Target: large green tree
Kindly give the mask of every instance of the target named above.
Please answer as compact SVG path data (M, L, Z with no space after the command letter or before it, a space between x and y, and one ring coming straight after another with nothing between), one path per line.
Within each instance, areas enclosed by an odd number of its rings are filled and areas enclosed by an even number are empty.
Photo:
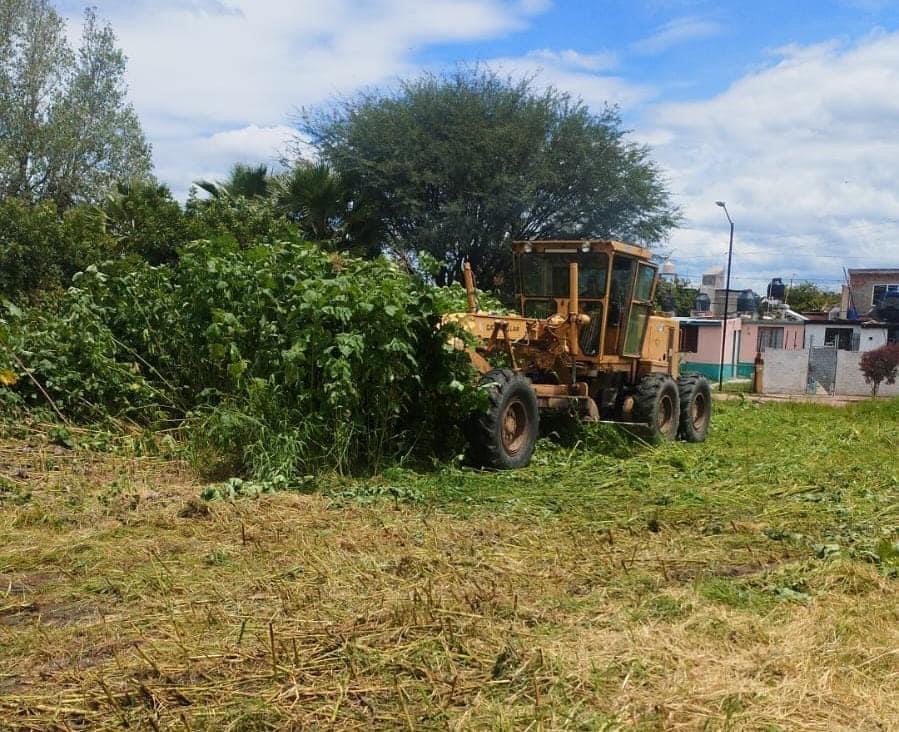
M809 281L805 281L789 288L786 298L789 307L798 312L826 310L840 303L840 293L821 288Z
M506 230L515 238L616 237L650 244L663 238L679 219L663 180L646 147L630 142L615 108L593 113L581 101L553 88L539 90L531 79L513 80L482 69L468 69L445 75L428 75L401 83L395 92L369 91L322 111L304 115L300 130L359 196L373 205L384 230L384 245L396 255L413 263L421 250L436 258L442 266L437 278L441 284L460 279L462 261L469 259L484 286L502 282L510 267L510 254L501 241Z
M53 201L63 209L79 202L97 202L120 180L149 178L152 169L150 150L133 107L128 103L124 77L126 61L111 27L100 23L92 8L85 12L81 44L76 52L69 45L64 21L47 0L0 0L0 196L16 196L33 201Z

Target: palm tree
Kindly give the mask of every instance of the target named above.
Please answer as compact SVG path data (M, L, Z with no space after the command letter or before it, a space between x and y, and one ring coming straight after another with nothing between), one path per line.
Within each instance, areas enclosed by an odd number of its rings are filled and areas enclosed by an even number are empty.
M208 193L214 198L235 198L239 197L250 198L266 198L270 193L269 189L270 179L267 166L263 164L254 166L238 163L233 166L227 180L223 182L203 180L195 181L195 185Z
M360 255L373 256L378 254L381 229L377 215L372 206L356 199L346 181L326 163L301 161L289 171L276 179L273 186L276 205L287 217L296 222L307 237L317 242L328 242L336 248L353 250Z

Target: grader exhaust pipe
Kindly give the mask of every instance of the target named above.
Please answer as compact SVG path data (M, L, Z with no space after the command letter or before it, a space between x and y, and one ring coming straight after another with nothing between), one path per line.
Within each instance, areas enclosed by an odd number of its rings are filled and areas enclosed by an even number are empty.
M468 313L475 313L479 311L479 306L472 268L470 261L465 261L463 265L463 279L467 297Z

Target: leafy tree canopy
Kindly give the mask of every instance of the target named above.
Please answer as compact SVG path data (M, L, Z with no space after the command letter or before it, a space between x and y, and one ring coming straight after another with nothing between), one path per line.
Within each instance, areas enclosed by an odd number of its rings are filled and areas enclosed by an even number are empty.
M893 342L862 354L860 361L860 367L866 382L872 386L871 396L875 398L882 382L889 384L894 384L899 373L899 344Z
M53 201L62 209L79 202L96 202L121 179L149 178L151 171L150 147L144 137L136 113L126 98L125 72L126 60L110 26L100 24L93 9L86 10L80 48L74 53L67 40L65 22L46 0L0 0L0 196L18 196L31 201Z
M798 312L823 310L828 309L839 303L840 299L839 293L823 289L811 282L806 281L791 287L787 294L787 301L790 308Z
M695 298L699 292L698 288L692 287L689 280L676 277L671 281L661 283L656 292L656 306L661 310L667 310L670 305L678 317L689 317L694 307Z
M412 263L423 250L441 263L438 283L459 280L463 260L470 259L483 285L501 282L509 269L510 254L501 242L507 230L515 238L611 237L647 243L660 241L679 220L659 168L650 160L648 148L629 141L617 111L610 107L595 115L580 101L553 88L539 90L531 79L513 80L479 68L442 75L428 75L401 83L396 92L365 92L329 110L303 116L301 130L358 195L373 205L384 228L384 245L396 255Z

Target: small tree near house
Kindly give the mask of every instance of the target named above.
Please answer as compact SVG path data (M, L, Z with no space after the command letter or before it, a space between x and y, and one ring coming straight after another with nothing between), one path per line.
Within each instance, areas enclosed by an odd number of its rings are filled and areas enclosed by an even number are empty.
M862 355L860 363L860 368L867 383L872 385L872 398L876 396L881 383L894 384L899 372L899 343L885 345Z

